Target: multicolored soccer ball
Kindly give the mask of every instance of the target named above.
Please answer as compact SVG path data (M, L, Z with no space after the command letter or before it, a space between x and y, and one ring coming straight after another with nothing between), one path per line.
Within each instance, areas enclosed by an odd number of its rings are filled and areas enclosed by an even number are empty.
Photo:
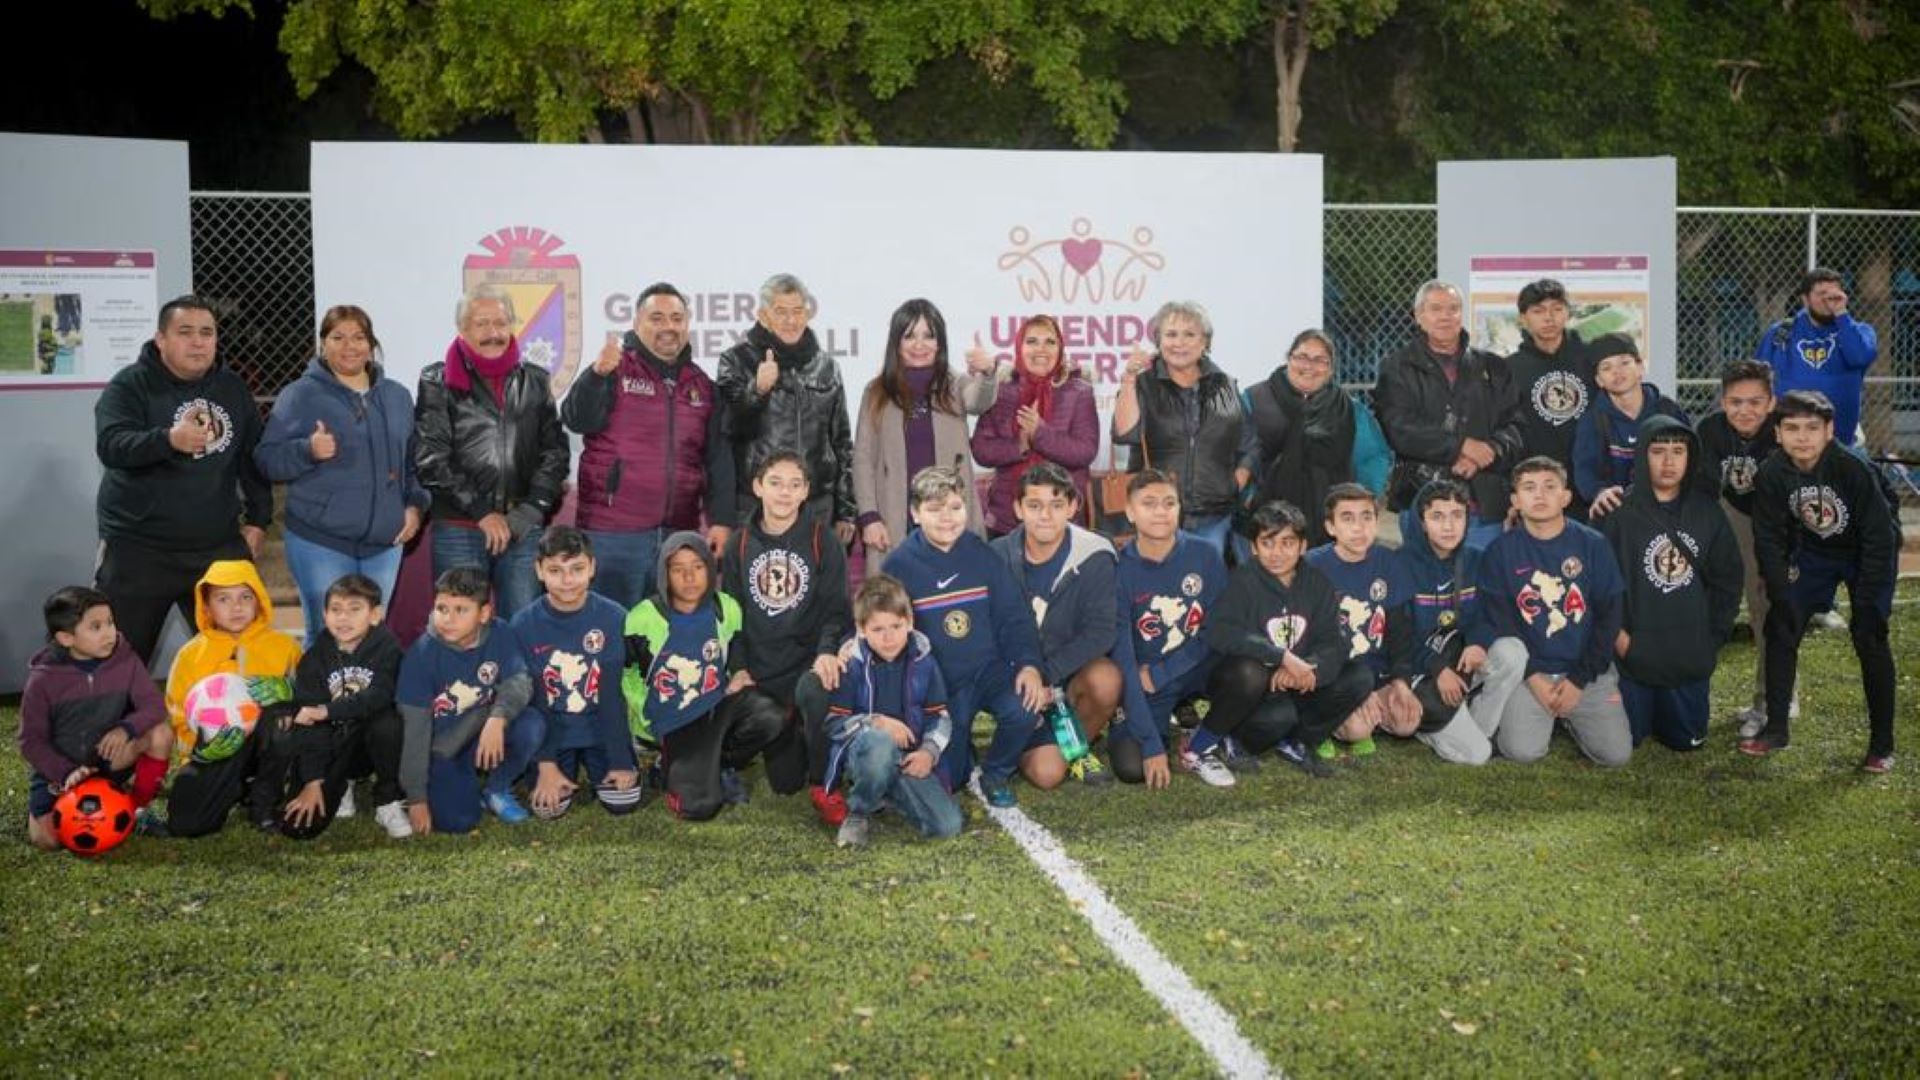
M247 679L235 673L217 673L205 677L190 688L184 700L184 719L195 737L197 751L208 760L218 760L207 753L217 747L226 748L221 757L229 756L253 729L260 717L261 707L250 693Z
M82 856L96 856L109 851L124 841L134 831L136 812L131 797L104 777L95 776L87 778L61 794L55 801L52 811L53 834L66 849Z

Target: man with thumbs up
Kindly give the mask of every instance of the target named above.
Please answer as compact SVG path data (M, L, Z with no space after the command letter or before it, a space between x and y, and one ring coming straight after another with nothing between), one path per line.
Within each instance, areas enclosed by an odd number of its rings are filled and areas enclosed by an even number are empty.
M691 358L687 298L670 283L648 285L638 296L632 330L604 344L593 366L576 379L560 411L564 425L585 437L579 468L578 525L590 535L596 564L593 588L629 610L654 593L660 543L672 533L699 528L704 513L708 546L717 558L736 519L733 449L724 427L725 414L712 381Z
M218 359L216 320L208 303L191 295L174 298L161 308L158 331L134 363L117 372L96 402L96 451L104 469L98 493L97 516L102 544L95 585L112 598L117 626L141 658L150 663L170 609L178 607L190 628L193 622L195 584L215 560L254 558L273 514L270 486L254 465L252 452L263 431L259 413L246 382Z
M857 514L853 486L853 440L841 374L834 359L822 349L808 325L816 305L805 285L796 276L782 273L770 277L761 287L758 320L741 342L722 355L717 382L729 408L736 467L737 503L744 518L758 508L749 485L761 461L779 449L796 452L805 459L813 493L808 504L818 520L832 522L840 544L851 543Z

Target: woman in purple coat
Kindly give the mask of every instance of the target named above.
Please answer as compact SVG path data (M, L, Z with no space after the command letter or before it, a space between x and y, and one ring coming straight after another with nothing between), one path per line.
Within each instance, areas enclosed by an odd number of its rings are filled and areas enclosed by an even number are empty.
M1023 322L1015 341L1015 378L1000 386L995 403L978 424L970 441L975 461L995 470L986 511L988 531L995 536L1010 532L1018 523L1013 508L1020 475L1037 463L1052 462L1066 469L1073 478L1082 506L1088 505L1089 467L1099 449L1100 431L1092 386L1065 362L1060 325L1049 315L1036 315Z

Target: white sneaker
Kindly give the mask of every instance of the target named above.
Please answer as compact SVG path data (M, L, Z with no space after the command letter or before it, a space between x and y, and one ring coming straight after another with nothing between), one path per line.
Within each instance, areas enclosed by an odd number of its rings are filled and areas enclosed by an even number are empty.
M1208 785L1218 788L1235 787L1236 780L1224 757L1224 744L1217 743L1206 751L1196 754L1189 750L1182 750L1180 760L1181 767Z
M353 788L350 783L345 789L342 795L338 806L334 814L335 819L349 819L355 817L357 813L357 809L354 798Z
M1811 621L1812 628L1833 631L1844 631L1848 629L1848 622L1837 611L1829 610L1816 614Z
M1755 707L1750 707L1739 712L1736 716L1739 725L1738 730L1740 739L1748 739L1755 738L1765 726L1766 718L1763 710Z
M397 800L377 807L374 813L374 819L392 839L404 839L414 836L406 806L403 801Z

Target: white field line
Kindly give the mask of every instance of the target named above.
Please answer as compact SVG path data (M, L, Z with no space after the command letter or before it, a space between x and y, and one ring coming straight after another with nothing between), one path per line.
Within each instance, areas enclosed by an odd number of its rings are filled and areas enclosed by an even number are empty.
M987 807L988 815L1015 840L1035 865L1062 891L1102 941L1203 1048L1225 1076L1234 1078L1285 1077L1239 1030L1235 1019L1156 948L1141 928L1112 901L1082 866L1065 852L1055 837L1021 810ZM975 797L986 803L976 778L970 786Z

